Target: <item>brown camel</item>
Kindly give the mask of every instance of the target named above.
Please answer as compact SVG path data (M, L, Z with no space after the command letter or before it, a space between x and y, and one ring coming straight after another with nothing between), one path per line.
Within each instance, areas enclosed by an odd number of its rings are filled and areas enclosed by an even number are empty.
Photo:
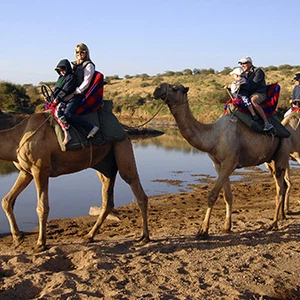
M0 131L0 142L1 146L0 155L0 160L12 161L20 172L16 181L12 188L2 200L2 206L8 218L15 247L19 245L23 242L23 236L18 227L15 218L13 210L16 199L20 193L24 190L33 179L35 183L37 194L37 212L39 220L39 230L36 251L44 251L46 244L46 225L49 212L49 205L48 192L49 178L80 171L89 167L99 167L100 162L107 162L109 156L111 159L108 165L110 169L102 172L97 169L98 176L102 183L102 208L98 218L90 232L85 236L85 240L92 241L107 216L112 210L114 206L114 195L113 190L118 169L123 180L129 184L136 198L141 211L143 222L143 228L141 240L148 241L149 237L147 214L148 199L141 185L137 171L132 145L128 137L124 140L99 146L92 146L79 150L73 150L62 152L53 129L42 113L37 113L30 116L14 127L10 129Z
M286 142L288 146L290 157L291 159L297 161L300 165L300 126L299 128L300 123L299 114L295 113L292 113L285 118L283 119L282 124L288 129L291 134L289 139ZM287 186L286 194L285 196L282 214L289 214L289 202L291 188L290 171L289 166L286 170L286 171L284 179ZM266 167L272 174L274 166L273 163L270 164L266 163Z
M161 98L168 106L176 121L181 133L186 140L195 148L208 153L214 164L218 177L213 187L208 196L208 206L204 220L200 229L197 235L199 239L204 239L208 238L209 223L213 207L222 188L224 193L223 194L226 205L226 215L224 229L227 232L231 230L232 200L232 194L229 176L236 168L254 166L274 160L275 164L275 168L273 174L276 184L276 206L274 218L272 223L269 229L274 229L278 228L278 223L280 210L285 194L284 174L288 166L288 150L285 140L289 140L255 133L249 129L232 114L224 115L215 122L210 124L202 124L195 119L189 107L187 94L188 88L180 84L171 85L167 83L163 83L154 90L154 97L157 99Z

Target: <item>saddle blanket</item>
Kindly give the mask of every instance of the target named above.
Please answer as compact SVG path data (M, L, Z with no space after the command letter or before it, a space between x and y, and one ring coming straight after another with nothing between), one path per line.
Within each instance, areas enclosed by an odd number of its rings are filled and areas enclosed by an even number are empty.
M254 131L261 134L269 134L264 131L263 132L264 123L262 119L258 121L253 121L251 115L245 113L239 110L234 110L234 106L231 104L228 105L228 110L230 111L249 128ZM275 132L275 136L277 136L281 138L287 138L290 136L290 132L282 125L280 121L276 116L277 115L273 115L268 118L268 119L270 123L274 126Z
M64 133L61 127L58 123L54 117L50 120L57 136L60 146L62 151L81 149L90 145L90 143L93 145L101 145L109 142L118 141L124 140L126 137L126 133L123 127L116 117L112 112L113 102L110 100L103 100L103 106L99 109L97 111L79 116L87 120L93 124L99 127L99 131L96 133L94 137L88 140L86 137L87 133L81 128L76 128L71 125L69 131L72 137L66 146L61 143L64 139ZM47 110L43 112L47 118L49 114L53 114L51 110Z

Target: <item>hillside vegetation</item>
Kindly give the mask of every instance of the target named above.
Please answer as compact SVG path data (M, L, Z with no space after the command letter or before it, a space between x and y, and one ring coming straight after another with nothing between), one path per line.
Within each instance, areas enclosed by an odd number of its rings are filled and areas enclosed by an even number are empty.
M149 76L146 74L131 76L126 75L124 79L121 79L117 76L104 78L107 82L104 89L104 98L108 100L113 100L114 104L114 112L119 119L137 125L150 119L157 111L160 106L162 101L153 99L153 93L155 89L160 83L165 82L173 84L178 82L190 88L188 94L190 107L196 119L202 122L211 122L219 118L223 111L224 103L230 98L225 89L223 89L223 85L231 83L232 78L228 73L232 70L227 67L221 72L217 72L212 69L204 70L185 70L181 72L176 72L168 71L163 74L159 74L156 76ZM2 81L0 84L0 113L11 114L29 114L35 111L40 111L44 108L44 103L39 86L27 85L18 85L8 82ZM263 69L265 71L267 84L278 83L281 87L278 111L281 113L289 108L289 102L295 82L293 80L294 74L300 72L300 66L283 65L278 67L271 66ZM169 121L173 119L167 107L164 105L155 119ZM46 83L53 87L55 82Z
M206 122L211 122L219 118L222 113L225 102L230 98L223 86L232 82L232 77L228 74L230 70L219 73L214 74L178 75L169 76L164 75L142 78L136 78L112 80L105 87L105 99L109 99L114 100L114 111L117 116L121 118L133 118L136 122L139 118L141 121L151 117L157 110L162 100L153 100L153 93L156 87L162 82L175 83L179 82L185 86L189 87L188 97L190 107L194 115L199 121ZM290 105L289 102L295 82L293 79L295 73L300 72L300 67L278 68L270 68L265 69L266 78L267 84L278 83L281 87L280 97L277 111L282 112L288 109ZM168 108L164 106L156 118L173 119L169 112Z

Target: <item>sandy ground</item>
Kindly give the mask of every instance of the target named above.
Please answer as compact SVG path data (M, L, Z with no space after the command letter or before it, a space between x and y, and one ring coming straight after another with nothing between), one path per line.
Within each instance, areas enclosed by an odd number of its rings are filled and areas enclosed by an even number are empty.
M245 180L233 182L234 203L232 232L228 234L222 233L225 211L223 200L218 199L211 218L210 237L207 241L199 241L195 237L203 218L206 207L206 197L212 183L208 177L206 184L193 185L194 192L185 192L151 197L149 203L149 226L152 241L146 244L140 244L136 242L141 232L141 219L136 203L115 209L114 213L119 217L120 221L106 220L94 243L84 243L80 238L92 227L95 217L88 216L72 219L57 219L48 221L48 231L47 250L36 255L32 250L37 238L37 229L26 233L25 242L17 249L13 249L11 235L0 235L0 299L187 299L300 299L300 191L297 184L300 178L300 169L292 169L293 188L291 199L291 213L286 220L280 222L279 230L270 232L267 228L273 217L275 201L275 187L271 176L261 171L253 172L245 172Z

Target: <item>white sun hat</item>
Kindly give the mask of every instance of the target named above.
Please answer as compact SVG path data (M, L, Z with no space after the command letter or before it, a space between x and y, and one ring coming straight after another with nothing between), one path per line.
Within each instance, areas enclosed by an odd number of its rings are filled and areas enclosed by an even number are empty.
M241 67L237 67L233 69L229 74L230 75L236 74L237 75L241 75L245 72L244 71Z
M248 62L252 63L252 61L251 57L247 56L242 58L238 61L239 64L248 63Z

